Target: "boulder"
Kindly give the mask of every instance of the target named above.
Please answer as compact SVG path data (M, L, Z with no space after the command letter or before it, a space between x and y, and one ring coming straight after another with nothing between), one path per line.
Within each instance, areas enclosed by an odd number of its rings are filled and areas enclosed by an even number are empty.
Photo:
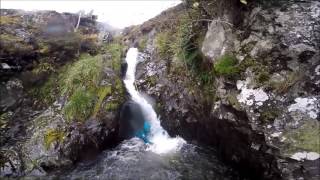
M175 63L177 57L168 60L161 58L156 48L144 50L151 56L137 66L138 88L155 98L157 103L156 108L161 117L161 125L172 135L179 135L191 142L203 143L216 147L221 158L238 168L244 176L256 179L319 179L319 109L319 73L320 58L318 49L320 49L319 14L320 5L318 1L311 1L294 1L264 2L252 1L246 7L238 1L225 1L220 3L232 4L228 6L218 6L223 8L214 12L209 9L214 5L204 1L200 1L199 6L191 8L203 11L211 15L212 20L204 38L201 49L203 54L214 64L228 56L233 56L237 61L232 67L236 75L216 74L212 81L203 88L199 76L201 71L194 74ZM156 35L149 33L148 46L156 46Z

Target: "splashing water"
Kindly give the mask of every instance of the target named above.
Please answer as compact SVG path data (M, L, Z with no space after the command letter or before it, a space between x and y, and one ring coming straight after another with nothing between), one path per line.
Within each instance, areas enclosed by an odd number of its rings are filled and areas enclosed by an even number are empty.
M141 106L145 119L150 122L151 126L151 132L148 139L152 142L147 149L159 154L164 153L171 151L176 151L180 149L185 142L182 138L178 137L174 138L169 137L168 133L161 127L160 122L151 104L148 103L140 94L136 89L134 85L136 68L138 56L138 48L130 48L127 53L126 60L128 66L127 67L126 78L125 76L124 83L126 88L131 96L132 100L139 104Z

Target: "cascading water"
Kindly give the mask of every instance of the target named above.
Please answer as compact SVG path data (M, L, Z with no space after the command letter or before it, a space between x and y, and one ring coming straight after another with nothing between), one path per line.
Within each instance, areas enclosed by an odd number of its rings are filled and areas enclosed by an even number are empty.
M145 119L150 122L151 126L151 131L149 139L152 143L148 149L156 153L164 153L175 150L178 150L186 142L182 138L178 137L174 138L169 137L168 133L161 127L160 122L151 104L148 103L140 94L136 89L134 85L135 77L136 66L138 61L138 53L139 53L137 48L130 48L127 53L126 60L128 66L127 67L126 78L125 76L124 83L126 88L131 96L132 100L139 104L141 106Z
M145 117L150 122L151 128L151 133L149 139L153 144L146 144L141 139L135 138L125 140L116 147L102 152L95 160L78 164L76 168L71 172L56 178L54 175L51 179L58 178L75 180L80 179L100 180L105 179L125 180L132 179L149 179L164 180L189 179L238 179L238 176L229 168L217 160L214 149L200 147L187 143L181 138L170 138L166 131L161 127L160 122L155 112L152 107L140 94L136 89L134 85L135 77L135 73L138 57L138 50L135 48L130 48L127 54L126 60L128 65L126 76L124 80L125 85L132 99L141 106Z

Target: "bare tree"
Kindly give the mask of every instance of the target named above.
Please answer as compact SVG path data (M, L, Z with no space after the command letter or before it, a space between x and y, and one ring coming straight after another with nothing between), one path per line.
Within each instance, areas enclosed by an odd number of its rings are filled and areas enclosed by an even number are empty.
M84 10L82 10L78 12L79 16L78 17L78 21L76 27L75 26L74 32L76 32L79 26L82 15L84 15L85 11L84 13Z

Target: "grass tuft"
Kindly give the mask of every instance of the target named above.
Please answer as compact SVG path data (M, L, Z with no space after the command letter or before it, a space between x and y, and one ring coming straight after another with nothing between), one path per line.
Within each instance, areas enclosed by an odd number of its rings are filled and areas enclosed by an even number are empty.
M82 55L78 61L74 63L69 65L60 76L61 81L60 82L60 89L63 95L64 94L72 94L75 90L80 88L84 88L88 90L94 88L96 88L99 84L101 76L103 65L102 57L98 56Z
M74 94L70 97L69 101L64 108L64 113L68 121L69 120L85 121L91 114L92 113L95 101L95 96L91 93L82 89L77 89Z
M214 68L215 72L219 75L226 76L233 76L239 72L237 64L238 64L237 59L232 55L227 54L225 55L224 55L218 59L217 58L215 65L214 63Z
M55 129L50 129L48 130L47 130L44 136L44 145L47 150L48 150L53 142L55 142L62 143L65 137L65 132L61 130Z

